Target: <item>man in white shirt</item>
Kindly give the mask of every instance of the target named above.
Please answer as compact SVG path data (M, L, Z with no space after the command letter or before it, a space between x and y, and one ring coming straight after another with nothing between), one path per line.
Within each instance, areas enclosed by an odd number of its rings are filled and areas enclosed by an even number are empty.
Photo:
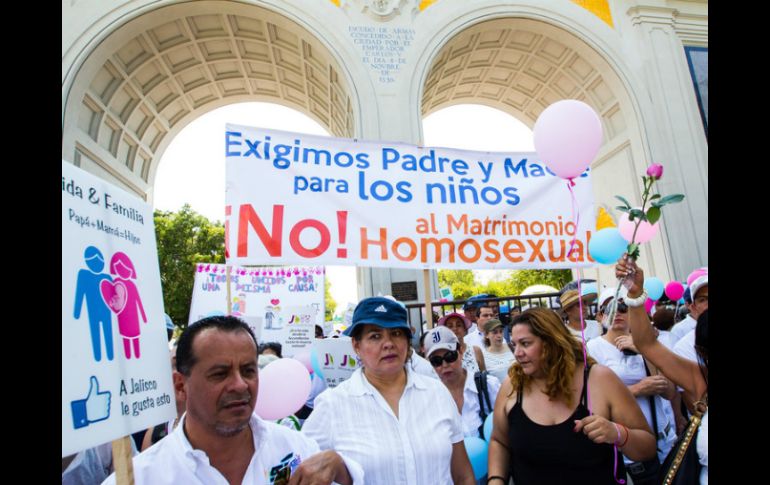
M596 320L590 320L586 319L588 312L588 307L597 297L597 293L588 293L579 298L577 289L571 289L564 292L560 297L561 308L563 316L567 316L567 321L566 325L571 334L577 338L582 340L584 332L586 342L603 334L602 327ZM582 315L583 323L585 328L581 330L581 298L582 300Z
M477 346L481 349L484 349L484 334L481 330L487 322L495 316L494 308L485 303L477 305L475 313L476 315L476 322L470 328L464 338L464 342L469 345Z
M176 370L173 375L175 392L186 401L186 412L174 432L135 458L133 465L135 484L152 484L205 483L210 484L262 484L287 483L290 476L309 480L315 483L363 483L363 471L358 464L332 451L320 452L317 443L298 432L261 419L253 413L256 404L258 383L257 346L255 337L246 323L232 316L212 316L190 325L180 337L177 349ZM115 484L115 475L111 474L104 483Z
M702 313L708 309L708 275L706 274L695 279L688 288L688 290L691 301L688 306L690 312L686 318L672 327L671 332L671 341L675 347L676 343L689 332L695 329L697 320ZM685 301L688 302L688 296L686 291L685 296Z

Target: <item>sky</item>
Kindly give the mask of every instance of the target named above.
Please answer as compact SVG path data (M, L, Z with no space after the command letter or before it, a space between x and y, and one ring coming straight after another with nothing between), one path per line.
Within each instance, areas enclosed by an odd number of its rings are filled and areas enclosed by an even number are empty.
M212 220L224 221L225 191L225 167L223 130L226 123L230 123L325 136L330 135L321 125L298 111L277 104L251 102L235 104L219 108L199 117L184 128L171 142L160 160L154 184L153 208L167 211L177 211L187 202L194 210ZM423 120L424 146L443 147L483 151L534 151L532 132L526 125L504 112L482 105L457 105L432 113ZM357 303L355 266L327 266L327 277L331 283L331 293L337 304L337 313L343 313L348 303ZM483 283L503 277L506 271L475 270L476 277Z

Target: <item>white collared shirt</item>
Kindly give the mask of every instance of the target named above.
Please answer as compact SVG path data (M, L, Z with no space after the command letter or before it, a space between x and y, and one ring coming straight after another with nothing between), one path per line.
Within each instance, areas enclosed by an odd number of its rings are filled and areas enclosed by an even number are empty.
M481 437L479 433L479 427L483 424L479 413L480 409L478 393L476 387L473 373L466 371L466 378L463 393L463 405L461 414L463 426L463 433L465 437ZM487 374L487 386L492 407L494 406L497 395L501 387L499 379L491 374ZM487 414L492 414L488 409Z
M134 458L133 463L134 480L137 485L150 484L166 485L181 484L229 485L227 480L217 469L210 465L209 459L205 452L199 449L194 449L184 433L185 414L181 419L176 429L164 439L160 441ZM249 422L251 428L255 451L243 478L242 485L268 485L274 483L277 471L290 466L292 472L307 458L320 451L317 443L303 434L252 415ZM342 457L355 483L363 483L363 473L359 465L352 460ZM102 483L111 485L115 483L114 472Z
M673 352L680 356L693 362L698 363L698 358L695 349L695 330L693 329L680 338L674 346Z
M476 346L480 348L484 348L484 334L479 329L475 322L468 330L466 335L463 339L464 343L469 346Z
M455 402L441 381L415 373L407 365L407 383L400 399L397 418L383 397L367 380L361 368L357 369L349 379L318 396L313 412L304 424L302 432L317 441L322 450L332 449L353 459L361 465L366 475L366 485L389 485L452 484L451 467L452 445L463 440L462 421Z
M688 314L683 320L677 323L670 329L671 335L671 339L672 345L676 346L676 343L690 331L695 329L697 322L692 316Z
M575 330L570 325L566 325L571 334L577 338L577 339L582 341L584 333L585 337L585 341L587 342L595 338L603 335L602 325L595 320L584 319L584 324L585 326L583 330Z
M439 379L439 377L432 365L429 362L429 361L419 355L414 351L411 356L407 361L407 365L416 373L437 379Z

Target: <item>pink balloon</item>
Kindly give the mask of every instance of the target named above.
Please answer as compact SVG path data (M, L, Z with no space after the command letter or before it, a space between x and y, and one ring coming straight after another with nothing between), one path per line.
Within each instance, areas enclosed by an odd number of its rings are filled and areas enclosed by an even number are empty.
M649 298L648 297L644 304L644 307L647 314L649 314L651 310L654 306L657 300L653 300Z
M313 369L311 361L311 351L307 350L293 356L292 358L302 363L311 375L313 373Z
M571 179L580 176L592 162L601 145L603 136L601 121L595 111L587 104L577 100L570 99L555 102L542 111L535 124L533 131L533 140L536 151L541 161L554 173L563 179Z
M637 231L635 241L637 243L644 243L652 239L657 234L659 227L659 223L657 222L652 225L646 221L642 221ZM635 225L638 220L630 221L628 214L624 213L619 219L618 228L621 235L626 241L631 242L634 233Z
M269 420L281 419L298 411L306 402L310 392L311 382L309 373L302 363L290 358L282 358L272 362L259 371L258 394L255 409L255 413L264 419Z
M666 285L665 290L665 294L670 300L675 302L679 300L683 295L685 290L682 284L678 281L671 281Z
M687 278L687 285L690 286L694 280L703 275L707 275L709 271L705 268L701 268L693 271Z

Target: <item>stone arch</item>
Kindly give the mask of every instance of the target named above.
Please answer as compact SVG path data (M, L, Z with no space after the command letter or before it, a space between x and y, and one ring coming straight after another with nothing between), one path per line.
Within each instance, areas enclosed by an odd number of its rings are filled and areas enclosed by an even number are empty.
M532 128L537 118L544 108L561 99L578 99L592 106L601 117L605 135L605 146L615 143L628 132L627 119L633 107L620 80L609 63L582 40L566 30L543 21L525 18L503 18L482 21L469 26L458 32L439 49L426 73L420 103L423 116L442 108L461 103L471 103L487 105L509 113Z
M321 40L296 22L279 13L254 5L206 1L169 5L145 12L116 27L88 54L63 95L63 130L62 157L147 199L152 187L157 166L163 152L176 133L198 116L218 107L244 101L267 101L291 107L313 118L335 136L353 137L360 123L355 116L359 102L344 65Z
M562 19L553 12L542 13L533 8L512 12L510 8L497 8L458 16L441 31L436 33L434 40L423 56L424 71L416 74L412 88L423 116L454 104L469 103L486 105L506 112L533 128L539 114L549 105L562 99L578 99L592 106L600 117L604 132L604 142L592 165L596 208L613 206L613 194L634 194L640 201L641 195L635 174L644 172L649 151L640 107L636 97L642 90L637 89L629 68L620 61L618 52L606 47L606 39L585 26L600 22L584 12L573 20ZM657 260L665 264L656 268L651 257L648 261L650 274L666 275L672 271L664 237L651 244ZM603 281L614 279L606 268L599 268Z

